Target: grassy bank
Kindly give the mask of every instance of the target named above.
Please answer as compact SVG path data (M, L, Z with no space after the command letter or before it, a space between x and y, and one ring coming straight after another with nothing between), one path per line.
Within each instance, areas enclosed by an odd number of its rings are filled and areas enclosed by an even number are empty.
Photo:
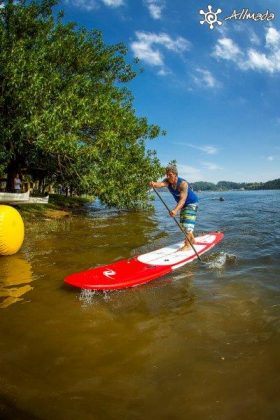
M52 194L49 198L49 204L21 204L17 205L17 208L25 220L31 220L41 218L54 218L56 219L70 216L74 213L84 210L88 204L94 200L93 196L73 197L66 197L62 195Z

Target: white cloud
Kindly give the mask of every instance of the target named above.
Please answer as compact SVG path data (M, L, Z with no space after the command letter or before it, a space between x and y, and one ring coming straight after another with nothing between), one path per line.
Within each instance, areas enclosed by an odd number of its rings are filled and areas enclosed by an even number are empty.
M188 144L188 146L202 151L203 152L210 155L213 155L218 153L218 148L214 147L216 146L209 145L197 146L192 144Z
M98 8L98 1L94 0L64 0L65 2L65 3L73 5L75 7L89 11L90 11L94 10Z
M196 167L188 166L190 165L177 164L178 171L179 175L185 179L189 182L196 182L201 181L204 177L203 172L202 174L201 170Z
M123 0L102 0L103 3L107 6L114 8L121 6L125 3L124 2Z
M267 31L266 38L266 46L274 49L275 48L278 50L280 46L280 32L278 32L275 28L271 27L269 27Z
M71 4L76 7L79 8L89 11L97 9L100 5L100 3L102 3L106 6L113 8L115 8L123 5L124 4L124 0L64 0L66 4Z
M163 1L159 0L144 0L144 3L148 9L150 14L153 19L161 19L162 15L162 10L164 9L165 5Z
M217 88L220 84L215 78L209 70L203 69L198 68L196 71L197 71L197 75L193 76L194 81L199 87L206 88Z
M131 47L135 56L136 56L145 62L151 65L156 66L163 66L163 57L159 50L152 47L153 42L149 41L147 36L142 36L145 34L138 32L136 34L138 40L132 43Z
M271 26L266 28L265 41L262 50L260 46L258 49L250 47L246 50L242 51L236 43L231 38L220 38L214 48L213 55L215 58L234 62L241 70L249 70L262 71L273 74L273 73L280 72L280 32ZM250 40L251 44L257 44L257 39L251 37Z
M217 58L220 58L226 60L238 61L239 60L241 55L242 55L242 51L240 49L237 44L235 44L233 40L229 38L221 38L223 39L219 39L214 49L213 55Z
M202 165L207 169L211 171L213 171L222 170L223 168L216 164L211 162L201 162Z
M248 52L248 58L247 62L244 62L244 68L248 67L249 68L253 70L261 70L273 73L275 69L273 64L271 60L264 54L252 49L251 48Z
M267 156L266 160L268 160L270 162L279 161L280 158L279 155L269 155L271 156ZM274 147L274 149L279 150L280 150L280 148Z
M259 37L256 33L254 29L248 25L244 25L244 22L238 22L233 25L233 27L235 31L236 32L243 35L243 39L246 35L248 37L251 44L256 45L261 45L261 41ZM227 32L224 32L224 37Z
M225 24L224 24L220 26L216 26L215 31L219 33L223 38L227 37L228 31L229 33L228 26Z
M261 45L261 41L257 34L251 29L249 33L249 37L250 41L252 44L257 46Z
M137 40L131 43L131 48L135 56L152 66L157 66L161 67L160 71L166 75L167 70L165 69L164 58L163 54L159 48L161 47L180 55L185 51L190 49L190 42L182 37L177 37L176 39L172 39L168 34L164 33L157 34L149 32L136 31L136 36Z
M161 76L166 76L170 74L171 74L171 72L168 68L164 67L163 67L156 73Z

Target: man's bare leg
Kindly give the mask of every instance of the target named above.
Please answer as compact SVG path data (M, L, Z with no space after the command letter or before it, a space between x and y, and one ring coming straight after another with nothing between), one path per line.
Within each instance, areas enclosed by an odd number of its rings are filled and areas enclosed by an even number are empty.
M187 250L191 247L191 243L193 245L195 242L195 238L193 234L193 232L188 232L186 236L185 243L185 245L179 250L183 251Z

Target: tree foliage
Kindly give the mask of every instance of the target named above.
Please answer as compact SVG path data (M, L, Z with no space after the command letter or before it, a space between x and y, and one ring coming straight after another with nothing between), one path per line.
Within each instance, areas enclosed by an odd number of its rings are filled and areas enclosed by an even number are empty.
M192 183L192 187L197 191L212 191L217 190L217 188L215 184L213 183L201 181L196 182Z
M280 189L280 178L276 179L273 179L275 180L268 181L263 184L262 189Z
M162 172L160 163L154 151L145 150L145 140L155 138L163 133L158 126L148 124L147 118L137 118L133 105L133 97L125 85L137 75L133 66L126 63L125 58L127 51L124 45L119 44L111 46L105 45L100 32L79 28L75 23L63 23L63 13L55 14L52 8L58 3L54 0L28 1L23 0L15 2L7 0L0 12L0 84L1 88L0 107L0 167L4 165L9 174L17 172L21 167L36 178L44 177L50 182L64 184L78 192L85 192L97 195L105 204L118 206L133 207L146 200L148 180L157 178Z

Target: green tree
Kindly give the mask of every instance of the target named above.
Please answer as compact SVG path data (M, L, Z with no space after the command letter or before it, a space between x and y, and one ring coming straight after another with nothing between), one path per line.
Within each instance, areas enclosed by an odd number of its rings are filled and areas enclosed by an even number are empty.
M0 84L1 88L0 107L0 166L5 164L10 179L18 171L23 168L37 179L44 178L51 182L62 183L79 193L86 192L95 194L105 203L109 205L133 207L146 201L148 180L157 178L162 172L160 163L154 151L145 150L145 140L155 138L163 133L157 125L149 125L146 119L137 117L133 105L133 97L125 85L135 77L136 73L132 65L126 63L125 58L127 51L124 45L120 44L109 46L105 45L100 32L77 27L74 23L64 24L62 11L56 16L52 8L58 3L54 0L26 1L6 0L0 12Z
M277 179L276 179L269 181L265 182L262 186L263 189L280 189L280 178Z
M192 185L195 191L216 191L217 189L216 185L213 183L201 181L196 182L192 183Z

